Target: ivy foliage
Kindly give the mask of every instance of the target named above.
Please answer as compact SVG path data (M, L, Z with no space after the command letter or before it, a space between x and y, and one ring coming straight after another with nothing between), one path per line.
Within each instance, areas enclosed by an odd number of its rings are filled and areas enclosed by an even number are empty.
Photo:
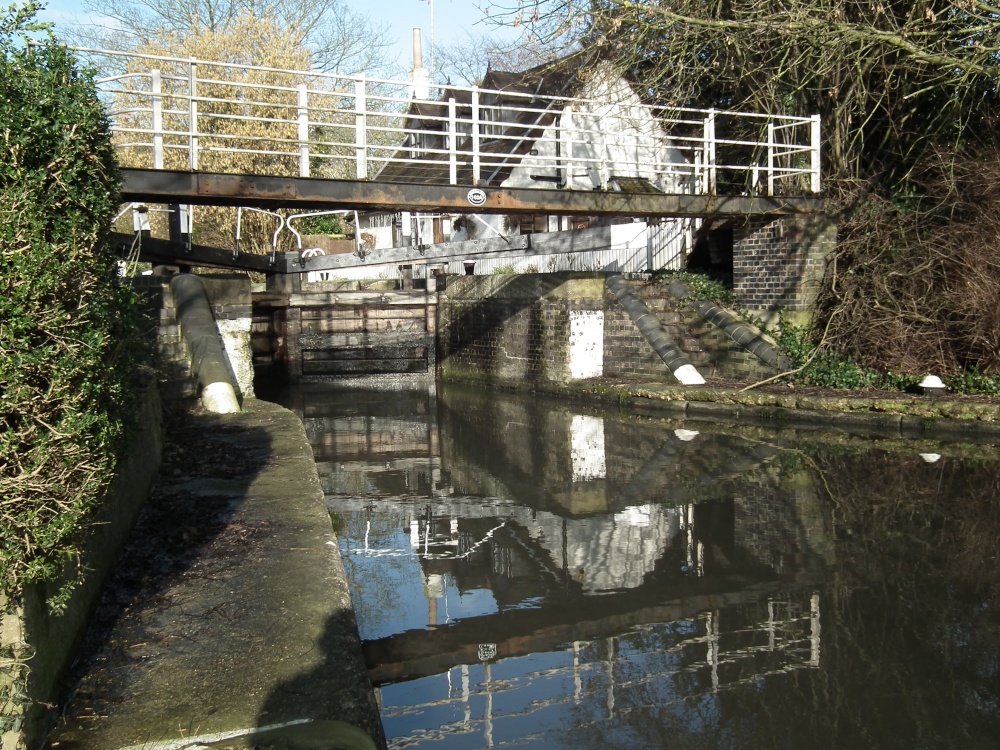
M28 583L54 579L76 553L82 522L113 474L133 373L133 292L118 281L116 262L103 240L117 207L119 184L108 123L89 72L80 70L71 52L56 42L44 26L33 21L40 5L33 3L0 11L0 591L16 599ZM49 33L48 44L27 46L24 35L39 31ZM50 604L58 607L68 594L69 583Z
M689 287L691 299L710 301L729 307L737 307L738 301L731 287L731 279L718 278L709 274L688 271L670 270L659 270L652 273L652 281L666 286L673 282L681 282Z
M808 328L791 324L782 319L776 338L783 353L792 363L792 370L800 369L790 378L795 382L804 385L856 390L875 389L889 391L900 391L913 390L923 377L915 375L880 371L860 364L827 347L819 348L813 343ZM958 394L1000 396L1000 376L985 374L974 369L947 374L942 378L948 390Z

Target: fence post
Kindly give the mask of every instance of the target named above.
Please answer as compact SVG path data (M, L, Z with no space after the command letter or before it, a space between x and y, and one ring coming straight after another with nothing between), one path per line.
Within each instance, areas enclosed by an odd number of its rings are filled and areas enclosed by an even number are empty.
M471 99L471 128L472 150L472 180L474 185L479 185L481 178L480 129L480 113L479 92L478 88L472 90Z
M161 71L155 68L151 73L153 134L153 169L164 169L163 136L163 109L161 83Z
M574 121L573 106L568 104L563 107L562 115L559 121L559 128L557 136L557 147L560 158L556 159L556 166L557 174L560 178L561 186L573 189L574 147Z
M704 164L707 178L706 191L709 195L715 195L717 182L716 167L717 160L716 147L716 134L715 130L716 120L716 109L709 109L704 124Z
M309 126L308 103L308 93L306 84L302 83L297 85L297 136L299 144L299 177L310 177L309 148Z
M365 80L361 78L356 80L355 85L356 160L356 179L361 180L367 179L367 163L366 104L366 93Z
M606 136L601 123L601 117L598 113L593 116L594 127L597 129L597 147L599 151L598 172L598 177L601 190L607 190L610 175L609 154Z
M450 97L448 101L448 118L449 160L449 177L451 185L457 185L457 142L456 101L454 97Z
M192 171L197 171L199 167L198 115L197 96L197 65L196 58L190 56L188 73L189 85L189 166Z
M818 194L821 190L821 118L819 114L811 115L810 129L811 141L810 140L811 154L811 191Z
M767 145L767 196L774 196L775 180L775 131L773 122L768 122L767 131L768 138Z

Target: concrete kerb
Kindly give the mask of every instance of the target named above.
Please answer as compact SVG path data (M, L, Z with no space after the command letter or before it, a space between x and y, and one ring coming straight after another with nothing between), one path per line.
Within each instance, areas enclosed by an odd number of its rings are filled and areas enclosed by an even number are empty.
M864 396L786 396L710 388L697 392L692 389L649 386L601 386L600 393L606 397L609 391L615 392L618 402L639 405L645 413L657 412L692 420L723 420L757 425L772 424L788 427L803 427L861 432L889 436L925 436L931 433L965 435L1000 435L1000 404L969 404L973 409L963 409L960 401L944 401L915 396L911 399L881 399ZM589 390L583 383L570 388L583 396ZM966 418L953 418L949 413L968 414Z
M193 507L225 510L226 528L261 534L251 546L236 545L224 553L199 546L189 574L166 579L156 598L175 603L173 607L138 603L141 642L128 642L126 659L102 661L100 682L127 685L121 700L102 705L99 718L71 705L52 740L83 750L177 750L198 747L319 747L344 750L385 747L378 708L365 667L346 576L305 429L296 414L274 404L248 398L240 414L198 415L191 435L213 446L216 460L186 471L176 465L164 478L167 497L184 496ZM239 456L255 468L234 473L226 466L226 456ZM149 638L149 633L169 634L169 639Z
M993 438L1000 435L1000 403L985 403L920 396L898 399L887 399L858 394L822 396L765 393L753 390L742 393L735 389L712 386L690 387L653 383L614 383L587 381L533 383L529 388L517 383L493 383L488 386L516 391L529 391L579 401L611 403L626 407L639 414L697 421L725 421L757 426L793 427L816 430L834 430L874 436L920 438L936 435L951 439ZM456 382L483 384L473 378L447 378Z

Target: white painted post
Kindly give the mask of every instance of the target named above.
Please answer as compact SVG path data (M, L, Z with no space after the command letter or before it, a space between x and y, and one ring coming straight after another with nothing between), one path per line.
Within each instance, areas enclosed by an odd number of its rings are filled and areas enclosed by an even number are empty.
M308 103L308 93L306 84L302 83L297 85L297 137L299 144L299 177L310 177L309 148L309 126Z
M573 135L574 121L572 105L566 105L560 118L558 135L560 156L556 164L557 173L563 169L562 182L567 189L573 189Z
M151 70L152 105L153 155L153 169L164 169L163 134L163 110L161 80L161 70Z
M810 144L811 148L811 188L814 193L819 193L821 190L821 118L819 114L812 115L810 124L811 138Z
M810 656L809 665L818 667L820 663L821 645L820 601L820 597L818 593L813 593L810 599Z
M704 127L704 148L705 152L704 156L707 179L706 192L711 195L716 194L716 165L717 161L715 128L716 112L714 109L710 109L705 120Z
M367 180L367 145L366 122L366 88L365 81L362 77L355 82L356 160L356 179L361 180Z
M773 196L775 192L775 136L774 123L769 121L768 126L767 163L767 196Z
M609 164L609 157L606 137L602 125L600 115L594 115L594 121L597 129L599 156L599 165L598 163L600 190L608 190L608 182L610 173Z
M479 89L473 89L471 99L471 126L472 148L472 179L474 185L479 185L481 178L480 129L481 125L480 116Z
M454 97L450 97L448 101L448 130L449 152L449 179L451 185L457 185L457 142L456 101Z
M706 660L711 669L711 674L712 692L717 693L720 687L719 669L720 659L720 634L719 611L706 612L706 630L707 652Z
M189 166L192 171L197 171L199 167L198 115L197 94L197 65L196 58L192 57L189 60L189 69L188 73L189 83Z

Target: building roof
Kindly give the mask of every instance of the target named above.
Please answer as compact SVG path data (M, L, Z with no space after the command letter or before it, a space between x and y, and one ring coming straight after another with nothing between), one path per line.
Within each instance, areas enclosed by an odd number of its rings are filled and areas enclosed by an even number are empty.
M482 106L495 106L504 102L531 107L531 97L575 96L584 85L580 72L594 60L592 55L574 54L519 72L488 70L480 87L484 92ZM487 185L498 185L510 176L511 171L531 149L544 130L554 122L560 114L543 103L531 108L547 111L518 111L513 120L505 121L503 137L491 138L480 135L481 179ZM449 155L444 153L424 153L416 160L410 160L410 148L400 148L381 170L378 177L379 181L415 184L449 184ZM472 95L469 90L447 89L437 102L412 101L407 112L406 129L427 131L441 136L447 129L448 99L455 98L458 119L470 120ZM467 164L459 166L458 177L460 183L471 184L472 168ZM462 135L458 144L459 152L472 152L471 135Z
M640 177L632 177L612 175L608 181L612 191L630 194L659 194L662 192L653 185L648 179Z

